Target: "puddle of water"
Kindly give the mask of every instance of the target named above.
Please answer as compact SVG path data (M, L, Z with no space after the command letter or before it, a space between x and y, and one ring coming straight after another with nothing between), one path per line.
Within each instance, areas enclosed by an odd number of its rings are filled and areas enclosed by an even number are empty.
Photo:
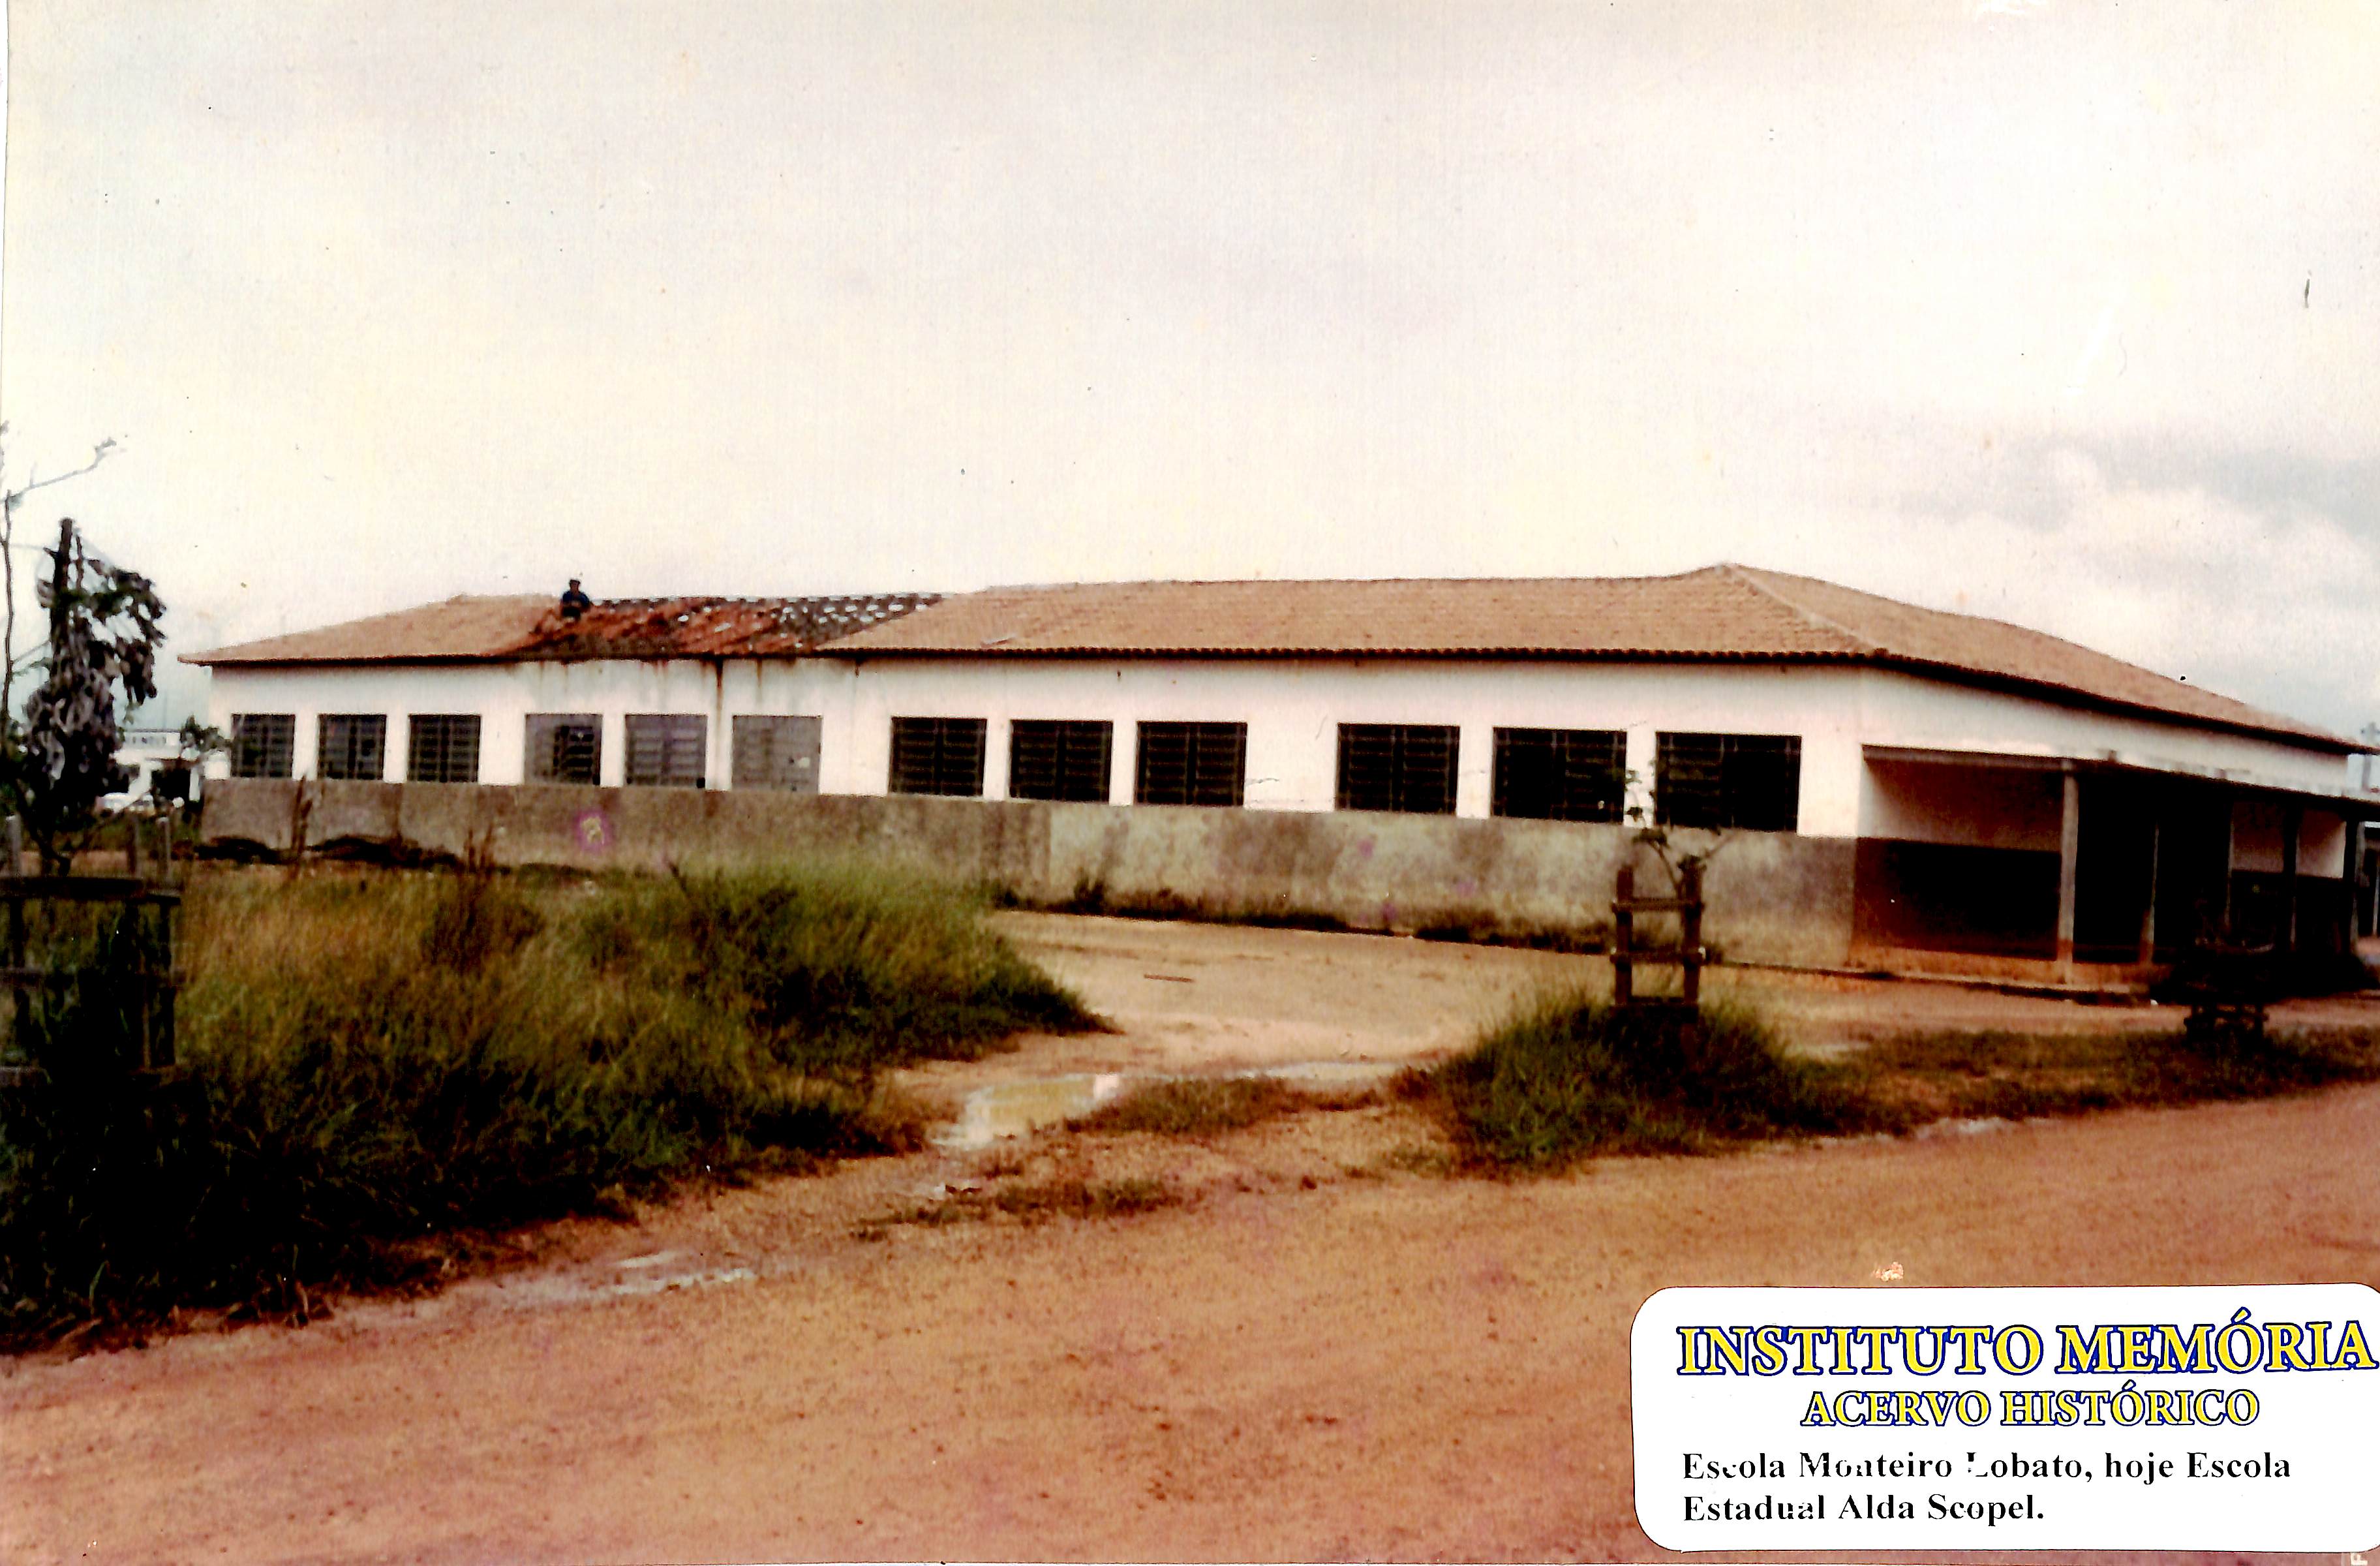
M958 1119L933 1135L935 1145L952 1151L974 1151L1084 1116L1121 1095L1126 1086L1192 1079L1179 1074L1124 1074L1113 1072L994 1084L975 1091L965 1102ZM1405 1068L1400 1062L1318 1061L1232 1073L1238 1078L1268 1077L1317 1087L1364 1085L1386 1080Z
M937 1145L957 1150L973 1150L1085 1115L1121 1094L1126 1079L1122 1074L1082 1074L997 1084L974 1091L964 1103L959 1119L934 1135Z
M1999 1117L1974 1117L1937 1121L1919 1127L1912 1135L1913 1139L1924 1140L1992 1134L2013 1129L2018 1122Z
M552 1305L660 1293L679 1289L703 1289L754 1281L758 1274L749 1267L672 1271L653 1270L663 1263L682 1259L676 1253L662 1253L620 1262L545 1273L509 1281L502 1294L506 1303L516 1305Z
M1250 1071L1234 1074L1250 1077L1269 1077L1287 1082L1328 1086L1367 1086L1389 1081L1409 1068L1407 1062L1369 1061L1316 1061Z

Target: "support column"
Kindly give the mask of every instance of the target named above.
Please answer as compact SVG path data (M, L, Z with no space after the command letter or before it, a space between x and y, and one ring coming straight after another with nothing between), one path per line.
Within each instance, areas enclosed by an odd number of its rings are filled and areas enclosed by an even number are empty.
M1459 726L1454 814L1463 819L1487 819L1492 815L1492 792L1495 725L1482 722L1464 722Z
M2073 966L2080 813L2080 778L2070 762L2063 771L2058 899L2056 928L2055 959L2059 979L2070 979Z
M1013 723L1002 715L994 715L987 718L983 781L980 797L990 800L1006 800L1009 796L1008 789L1011 748L1013 739Z
M2300 847L2302 834L2303 808L2292 805L2284 811L2282 853L2283 903L2280 946L2283 952L2293 953L2298 949L2298 892Z
M2345 823L2346 835L2343 881L2348 892L2349 913L2346 935L2350 948L2362 932L2362 927L2363 896L2362 872L2363 856L2364 830L2362 821L2351 819Z
M1137 773L1138 742L1137 722L1130 718L1114 721L1111 731L1108 803L1116 806L1129 806L1135 802Z
M1624 804L1627 811L1641 811L1641 816L1626 815L1622 819L1649 827L1655 821L1658 747L1657 731L1653 723L1631 723L1626 731L1624 766L1632 780Z
M2362 821L2356 821L2356 856L2354 859L2354 872L2360 879L2355 882L2364 892L2360 896L2367 914L2360 927L2356 925L2356 935L2380 935L2380 873L2374 873L2365 864L2372 852L2366 846L2371 841L2371 829Z
M2153 965L2155 960L2155 912L2158 891L2159 861L2161 846L2161 821L2152 819L2151 825L2145 903L2142 917L2137 962L2143 967Z
M2220 927L2216 936L2228 942L2232 939L2234 911L2239 801L2233 797L2226 802L2221 879Z

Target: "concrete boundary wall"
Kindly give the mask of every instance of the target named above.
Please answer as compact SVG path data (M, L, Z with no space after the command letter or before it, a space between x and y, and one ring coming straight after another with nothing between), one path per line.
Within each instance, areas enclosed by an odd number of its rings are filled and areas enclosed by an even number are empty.
M1458 924L1511 931L1598 929L1608 923L1614 873L1637 849L1631 828L1512 819L1196 807L1144 807L922 797L619 788L210 780L202 816L210 844L249 843L277 853L344 841L458 856L481 840L499 864L656 870L825 856L879 857L1006 888L1027 901L1059 902L1094 892L1114 905L1170 905L1213 916L1321 915L1360 929L1418 929ZM1850 840L1751 832L1731 837L1711 861L1706 939L1737 960L1830 966L1848 962L1852 936L1854 844Z

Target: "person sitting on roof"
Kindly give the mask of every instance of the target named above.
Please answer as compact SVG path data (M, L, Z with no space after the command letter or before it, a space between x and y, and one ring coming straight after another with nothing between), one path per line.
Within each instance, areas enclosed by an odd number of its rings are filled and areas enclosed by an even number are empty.
M582 590L580 578L570 578L566 590L560 598L561 613L566 619L575 621L594 605L592 599Z

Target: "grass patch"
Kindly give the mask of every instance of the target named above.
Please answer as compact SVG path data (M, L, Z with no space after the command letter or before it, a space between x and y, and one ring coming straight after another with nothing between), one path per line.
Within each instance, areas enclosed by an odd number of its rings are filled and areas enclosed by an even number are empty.
M1171 1135L1207 1135L1243 1129L1294 1108L1299 1096L1279 1080L1268 1076L1188 1079L1155 1083L1139 1088L1072 1123L1080 1130L1106 1133L1145 1132Z
M1102 1219L1136 1215L1173 1205L1179 1200L1160 1177L1129 1176L1099 1181L1065 1177L998 1188L990 1196L990 1205L1003 1214L1038 1222L1051 1218Z
M1881 1119L1903 1128L1938 1118L2026 1118L2272 1096L2380 1078L2380 1035L2350 1030L2303 1030L2193 1038L2179 1032L2028 1035L2005 1032L1905 1034L1871 1046L1852 1064Z
M1090 1031L1103 1026L1072 994L1022 957L982 921L987 900L928 880L874 867L838 866L789 875L756 872L613 882L576 920L580 951L593 968L659 990L689 994L736 1015L782 1063L809 1072L869 1071L925 1059L974 1059L1004 1047L1019 1030Z
M988 1190L958 1191L945 1200L912 1207L862 1227L855 1232L861 1238L880 1238L893 1225L938 1227L1004 1217L1030 1225L1059 1219L1099 1220L1127 1217L1180 1205L1183 1199L1161 1177L1130 1176L1094 1181L1073 1175L1059 1175L1037 1181L998 1184Z
M1454 1157L1446 1148L1417 1143L1406 1143L1390 1147L1375 1160L1372 1172L1396 1172L1432 1177L1444 1176L1455 1172Z
M500 874L346 873L298 878L222 872L195 880L184 913L178 1066L161 1076L125 1073L126 1023L104 931L52 931L48 960L72 964L77 977L26 998L9 1052L40 1074L0 1094L0 1344L24 1348L91 1325L128 1335L188 1306L304 1319L325 1291L419 1281L483 1233L574 1212L613 1211L677 1183L905 1148L919 1142L920 1121L878 1086L882 1067L928 1055L977 1056L1021 1029L1095 1026L1076 1002L982 927L979 903L917 878L831 868L670 880L620 879L530 890Z
M1905 1133L1941 1118L2024 1118L2266 1097L2380 1078L2380 1031L2337 1029L2211 1037L2097 1030L2070 1034L1912 1032L1873 1045L1840 1062L1816 1062L1786 1055L1763 1022L1739 1009L1615 1011L1598 999L1573 992L1533 1001L1454 1060L1400 1078L1399 1092L1435 1112L1451 1140L1453 1168L1550 1171L1596 1153L1700 1152L1758 1139L1872 1132Z
M994 894L998 906L1038 912L1059 913L1160 921L1175 921L1333 933L1378 933L1358 929L1336 916L1312 910L1218 907L1166 891L1134 893L1113 892L1099 881L1084 880L1064 899L1029 898L1011 888L1002 887Z
M1524 925L1511 926L1478 920L1454 920L1426 925L1413 932L1418 940L1448 943L1499 946L1574 954L1602 955L1609 952L1610 927L1608 919L1570 927Z
M1597 1152L1698 1152L1718 1145L1778 1136L1838 1133L1869 1126L1873 1113L1841 1070L1788 1058L1761 1020L1735 1007L1615 1009L1582 992L1558 992L1530 1002L1460 1056L1401 1078L1401 1091L1439 1113L1464 1165L1508 1171L1553 1170Z
M1094 1133L1118 1134L1138 1132L1178 1136L1205 1136L1245 1129L1281 1115L1303 1111L1344 1111L1378 1102L1381 1094L1373 1086L1296 1088L1270 1075L1164 1080L1146 1085L1070 1123L1073 1128Z

